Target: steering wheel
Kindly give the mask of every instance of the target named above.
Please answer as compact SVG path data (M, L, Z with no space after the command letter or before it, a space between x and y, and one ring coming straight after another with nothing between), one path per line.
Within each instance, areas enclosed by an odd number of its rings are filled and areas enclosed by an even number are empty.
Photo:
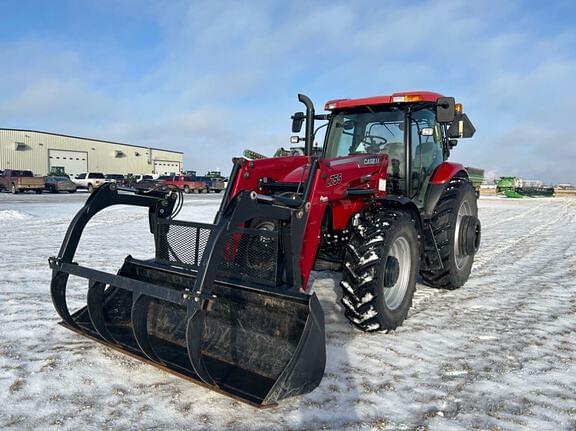
M366 147L369 152L379 153L381 151L381 147L387 144L388 140L380 136L366 134L362 140L362 142L366 142Z

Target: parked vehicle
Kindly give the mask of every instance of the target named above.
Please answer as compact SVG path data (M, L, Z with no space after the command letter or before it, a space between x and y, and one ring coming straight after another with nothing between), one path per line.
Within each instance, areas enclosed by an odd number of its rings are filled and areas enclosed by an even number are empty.
M484 170L479 168L466 167L469 177L470 181L475 189L476 197L479 198L480 194L481 186L484 180Z
M48 174L48 176L56 176L65 177L69 179L71 177L65 172L65 168L63 167L51 167L50 171Z
M154 189L158 188L162 186L162 182L160 180L156 180L151 178L147 178L131 184L131 188L132 187L139 193L145 192Z
M135 182L139 182L145 180L153 180L153 176L148 174L136 174L138 175L133 175L132 177L134 181Z
M39 194L44 190L45 183L43 177L35 177L31 170L19 170L5 169L0 177L0 189L8 190L15 194L25 191L34 191Z
M93 172L87 173L81 173L75 176L72 181L76 184L78 189L87 189L91 193L106 182L105 177L103 173Z
M122 174L106 174L105 176L105 180L108 182L113 182L120 185L123 185L125 180L125 176Z
M220 193L224 188L224 182L218 179L210 178L206 176L202 176L200 177L198 176L194 178L194 181L197 181L202 182L206 184L206 187L205 192L211 192Z
M176 187L186 193L196 192L197 193L207 193L209 189L206 181L200 181L190 176L177 175L175 176L163 176L159 177L159 179L163 185L171 185Z
M45 182L45 190L46 190L52 193L65 192L71 193L75 193L77 189L77 185L68 178L64 176L47 176L44 178Z

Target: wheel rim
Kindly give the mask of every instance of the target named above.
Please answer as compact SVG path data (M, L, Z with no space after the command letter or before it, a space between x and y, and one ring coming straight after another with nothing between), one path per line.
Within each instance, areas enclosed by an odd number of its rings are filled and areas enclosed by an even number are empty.
M460 245L459 237L462 218L465 216L473 215L470 203L467 201L463 201L460 206L457 214L454 237L454 250L455 264L458 270L461 270L468 262L468 260L472 257L466 254L461 250Z
M411 260L411 250L409 241L405 237L401 236L394 240L390 248L389 256L393 256L398 260L399 266L399 273L398 278L393 286L388 288L384 288L384 299L387 307L392 310L398 308L402 303L410 282L410 275L412 263Z

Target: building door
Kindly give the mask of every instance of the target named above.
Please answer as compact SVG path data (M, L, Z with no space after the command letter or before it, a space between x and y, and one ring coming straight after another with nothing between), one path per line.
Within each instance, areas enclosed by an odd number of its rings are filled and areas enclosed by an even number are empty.
M63 168L65 173L71 176L88 171L88 166L87 161L88 157L87 152L60 150L48 150L49 160L49 171L52 171L52 168L59 168Z
M158 160L154 160L154 173L158 175L168 175L173 174L177 175L181 172L180 163L177 161Z

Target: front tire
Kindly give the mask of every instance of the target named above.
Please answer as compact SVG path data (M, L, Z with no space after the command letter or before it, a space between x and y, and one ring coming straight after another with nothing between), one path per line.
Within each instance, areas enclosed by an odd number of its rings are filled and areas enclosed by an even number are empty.
M415 222L409 214L400 210L392 210L373 208L357 216L356 225L352 227L350 240L346 247L341 285L343 292L342 303L345 308L345 316L356 326L365 331L394 330L403 323L411 306L416 286L416 275L418 271L420 258L420 245Z
M11 193L14 194L18 194L19 192L19 191L15 184L12 184L11 187Z
M88 184L87 188L89 193L91 194L92 192L93 194L94 188L92 184Z
M466 178L455 178L450 181L437 204L431 221L431 225L443 265L442 269L421 272L423 282L431 287L452 290L456 289L464 285L469 278L475 255L475 251L466 253L462 246L462 242L459 237L462 223L466 218L474 217L478 224L477 243L474 248L478 248L480 238L476 192L471 183Z

